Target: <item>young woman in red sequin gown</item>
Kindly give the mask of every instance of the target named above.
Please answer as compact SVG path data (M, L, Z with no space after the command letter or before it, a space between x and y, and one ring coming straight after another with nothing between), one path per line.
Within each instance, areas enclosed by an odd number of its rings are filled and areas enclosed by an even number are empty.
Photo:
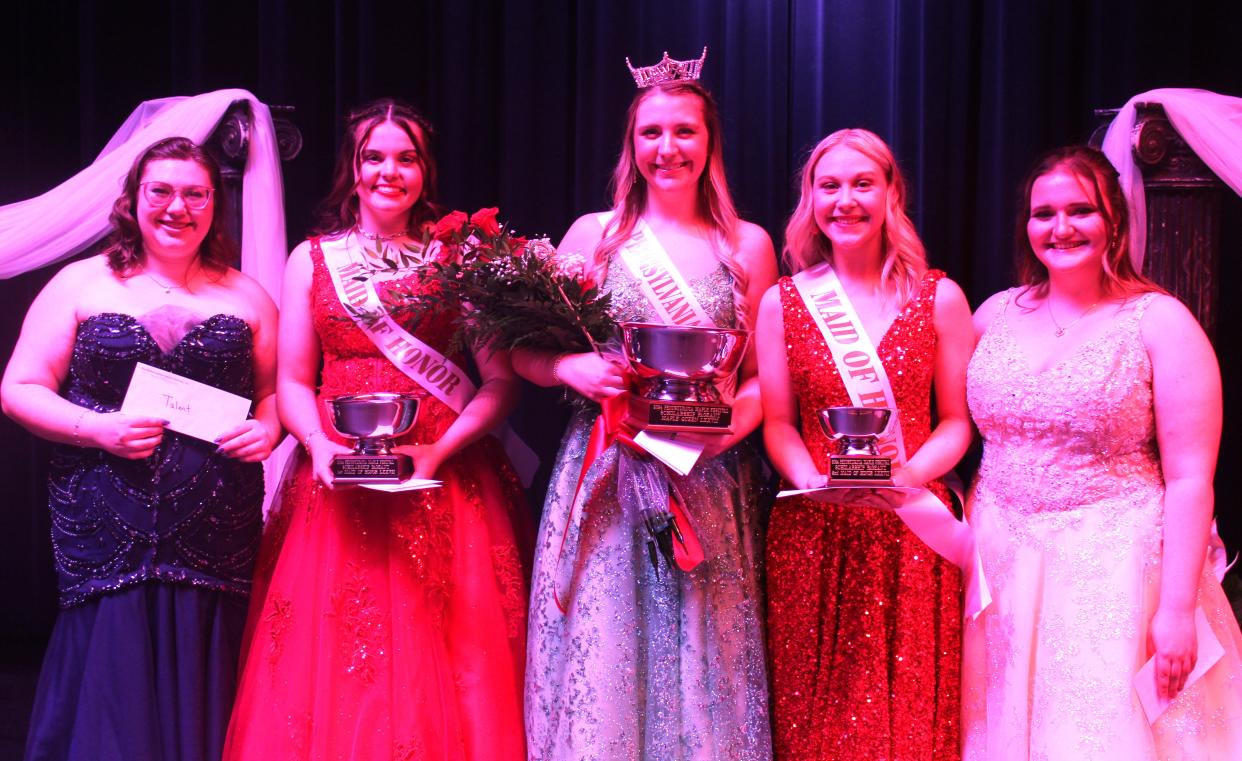
M515 381L504 356L476 356L482 384L460 415L425 391L390 361L348 315L338 297L324 258L347 249L356 256L383 239L402 243L421 237L420 225L431 219L435 177L421 118L402 104L380 101L352 117L338 165L336 189L326 202L357 213L346 225L300 245L291 255L286 279L279 349L278 400L282 419L306 449L291 467L266 529L258 562L239 690L224 756L228 759L443 759L447 761L518 761L525 758L521 708L525 634L525 583L513 527L523 508L520 487L496 439L484 435L502 420L514 398ZM414 457L415 477L443 479L442 488L391 494L355 487L331 487L331 456L349 451L328 421L324 400L340 394L368 391L411 392L424 396L416 425L399 449ZM416 337L442 353L448 349L454 315L441 313L420 323Z
M828 504L801 497L778 501L772 515L767 543L768 641L772 673L776 759L948 759L959 754L960 572L916 538L878 493L857 490L846 504ZM793 272L831 265L877 351L894 391L908 461L893 466L896 485L925 485L948 505L948 491L938 479L963 455L971 436L964 395L964 373L973 343L969 307L961 290L940 271L926 269L923 247L904 211L905 184L884 141L865 130L844 130L828 136L814 149L802 173L802 196L786 230L785 258ZM852 405L827 345L792 279L784 278L763 297L758 339L766 444L771 458L791 489L824 485L829 444L816 421L819 408ZM931 393L934 385L938 424L931 427Z

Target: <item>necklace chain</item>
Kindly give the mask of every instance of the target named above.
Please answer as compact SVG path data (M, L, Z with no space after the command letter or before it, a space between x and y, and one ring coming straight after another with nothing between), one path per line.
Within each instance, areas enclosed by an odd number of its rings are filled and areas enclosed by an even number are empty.
M184 284L165 284L161 282L148 272L144 270L142 274L144 275L159 287L163 289L166 294L171 294L172 290L176 289L189 291L188 285Z
M1089 307L1077 317L1063 326L1058 322L1052 309L1050 299L1046 299L1045 303L1047 307L1049 315L1055 325L1054 336L1058 338L1062 337L1067 330L1071 328L1083 319L1095 309L1101 303L1098 300Z
M409 237L412 231L410 228L393 234L388 234L374 233L366 230L357 224L355 227L359 235L369 240L380 243L391 241L403 237Z

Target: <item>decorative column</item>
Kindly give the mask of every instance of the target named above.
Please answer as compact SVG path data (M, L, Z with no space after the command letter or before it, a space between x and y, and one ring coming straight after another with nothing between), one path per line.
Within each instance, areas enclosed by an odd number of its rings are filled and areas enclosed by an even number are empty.
M1220 220L1225 185L1194 153L1169 122L1160 103L1137 103L1131 142L1136 162L1143 176L1147 209L1147 250L1144 262L1144 274L1177 296L1196 316L1210 338L1214 340L1219 317ZM1107 122L1092 136L1092 144L1098 147L1107 128ZM1096 110L1097 117L1110 122L1117 110Z
M220 192L228 198L228 215L225 221L226 231L233 240L240 243L241 237L242 201L242 183L249 146L252 115L248 101L238 100L232 104L204 145L208 152L220 165L223 187ZM269 106L272 115L279 154L282 161L290 161L298 155L302 147L302 135L291 119L295 109L290 106Z

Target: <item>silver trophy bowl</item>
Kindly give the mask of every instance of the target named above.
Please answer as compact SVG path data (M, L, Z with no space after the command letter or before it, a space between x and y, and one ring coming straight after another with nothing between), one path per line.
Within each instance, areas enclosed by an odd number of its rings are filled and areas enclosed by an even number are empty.
M819 410L818 415L820 426L830 441L840 442L843 450L839 453L844 456L859 455L877 455L877 441L887 431L893 411L887 408L845 407L833 407Z
M328 400L334 428L344 436L355 440L354 455L390 455L393 440L409 431L415 424L419 408L419 397L413 394L401 393L376 392L363 394L343 395Z
M664 401L720 402L721 396L714 384L733 374L744 355L749 335L743 330L698 326L679 326L639 323L622 323L621 327L624 356L641 381L643 398Z

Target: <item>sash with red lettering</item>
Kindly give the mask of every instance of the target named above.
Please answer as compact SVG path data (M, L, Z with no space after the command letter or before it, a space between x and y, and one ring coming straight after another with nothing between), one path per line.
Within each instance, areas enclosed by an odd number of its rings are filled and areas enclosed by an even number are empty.
M689 325L716 326L709 316L675 265L646 222L639 218L629 240L619 250L619 255L641 288L662 323L673 325ZM601 224L606 225L611 215L601 215Z
M875 346L830 264L825 262L794 275L792 281L829 348L841 378L853 405L861 407L886 407L894 411L889 433L879 444L880 454L891 457L899 466L907 461L894 392ZM933 550L961 569L966 593L964 611L967 616L974 617L990 604L991 598L971 526L964 521L958 520L932 492L922 487L919 492L908 496L894 511L914 534Z
M386 358L421 387L459 415L478 390L462 368L403 328L384 311L382 302L375 288L373 273L355 257L344 238L339 241L318 242L337 295L356 326L366 334ZM494 433L499 438L524 484L529 485L538 466L538 458L507 425L502 425Z
M884 367L879 360L876 348L840 284L835 271L825 262L794 275L793 281L808 310L828 345L832 356L853 405L859 407L887 408L893 411L888 437L878 443L880 454L892 458L900 464L906 460L906 456L895 397Z
M460 414L477 389L464 371L449 359L404 329L383 310L383 305L374 285L373 273L361 262L356 259L349 246L342 241L321 242L323 257L338 297L355 323L391 362L430 394Z

